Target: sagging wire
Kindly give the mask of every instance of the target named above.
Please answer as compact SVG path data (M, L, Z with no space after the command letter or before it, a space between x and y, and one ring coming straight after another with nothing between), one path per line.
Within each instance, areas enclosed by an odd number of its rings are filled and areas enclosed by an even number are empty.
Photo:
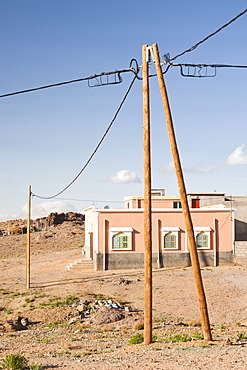
M170 66L180 67L180 74L184 77L193 77L200 78L211 77L215 77L217 74L217 69L220 68L234 68L247 69L247 65L237 65L217 64L202 64L182 63L171 63Z
M124 79L120 75L127 72L133 72L137 79L142 79L138 75L140 69L136 60L137 59L131 59L129 68L118 70L107 72L101 72L100 74L96 74L88 77L71 80L42 86L29 89L22 90L9 93L0 95L0 98L8 97L21 94L42 90L55 87L66 85L70 84L84 81L88 81L88 86L93 87L109 85L121 83ZM94 80L96 81L94 85L90 85L90 81ZM112 75L114 80L108 80ZM107 79L104 82L103 78Z
M200 45L215 35L235 21L247 12L247 7L245 10L240 13L228 22L206 37L188 49L175 56L171 58L170 57L169 53L163 55L164 61L161 66L166 66L166 68L163 72L163 75L167 73L170 67L175 66L180 66L180 72L182 76L187 77L215 77L216 75L216 68L221 68L225 67L234 68L247 68L246 66L237 66L231 65L215 64L211 65L201 64L181 64L175 63L177 64L171 63L171 62L185 54L189 52L193 51ZM185 74L182 68L184 66L188 67L191 66L198 68L198 76L197 76L193 74ZM207 75L207 73L204 75L201 74L202 70L202 68L208 68L206 67L210 67L215 70L213 74L211 75ZM157 75L155 74L151 75L149 75L149 77L153 77Z
M200 41L198 42L190 48L175 56L168 61L170 62L185 54L186 53L193 51L201 44L208 40L208 39L212 37L218 33L223 29L225 28L235 21L247 12L247 7L245 10L240 13L235 17L225 24L212 33L210 34L206 37Z
M58 197L55 199L59 200L74 201L82 202L97 203L115 203L113 204L117 203L122 204L123 202L124 201L104 200L92 200L84 199L68 198Z
M54 195L52 196L40 196L34 193L31 193L32 197L36 197L40 199L46 199L46 200L55 198L67 190L79 177L84 171L91 161L101 145L109 131L117 117L127 97L130 92L133 85L137 78L137 74L135 72L135 75L130 84L113 118L108 126L106 130L90 157L76 176L69 184L60 191Z

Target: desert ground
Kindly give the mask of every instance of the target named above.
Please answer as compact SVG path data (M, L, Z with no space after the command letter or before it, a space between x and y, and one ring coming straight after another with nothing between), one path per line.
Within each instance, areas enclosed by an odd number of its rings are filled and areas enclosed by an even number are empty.
M143 333L144 286L144 273L142 269L97 272L79 269L66 269L69 263L82 257L83 233L81 226L59 226L31 235L31 278L30 289L26 288L25 235L4 236L0 238L1 287L0 292L0 361L10 354L22 354L32 363L39 365L44 369L146 369L247 369L247 267L239 265L212 267L205 267L201 269L207 301L213 342L204 342L200 323L200 317L194 284L192 268L153 269L153 342L149 345L131 343Z

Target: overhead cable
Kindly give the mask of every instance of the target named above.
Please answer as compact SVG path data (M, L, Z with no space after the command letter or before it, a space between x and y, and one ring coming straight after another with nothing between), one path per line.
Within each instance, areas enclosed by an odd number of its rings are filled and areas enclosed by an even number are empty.
M137 78L137 77L136 73L130 84L127 91L124 96L113 118L107 128L105 132L97 145L95 149L85 164L75 178L64 188L56 194L52 196L40 196L36 194L32 193L32 196L42 199L51 199L56 197L63 193L66 190L76 181L86 168L98 150L109 131L117 117L134 83Z
M217 68L234 68L247 69L247 65L236 65L216 64L202 64L182 63L170 63L170 66L176 66L180 67L180 72L183 77L196 77L200 78L205 77L215 77L217 73ZM162 73L166 73L166 71Z
M67 81L51 84L33 88L29 89L22 90L1 95L0 94L0 98L8 97L21 94L37 91L69 84L75 83L77 82L88 81L88 85L89 87L93 87L120 83L124 80L120 77L122 73L130 72L134 73L137 78L138 78L139 69L137 61L133 58L130 63L130 67L125 69L118 70L107 72L103 72L99 74L95 74L91 76L83 78L75 79ZM113 80L109 80L109 76L116 76ZM90 81L92 81L93 80L97 82L93 84L95 85L90 85ZM105 76L106 80L102 82L102 80Z
M177 55L170 59L168 60L171 61L172 61L185 54L186 53L190 52L196 49L199 45L203 43L216 34L220 32L220 31L228 26L239 18L247 12L247 7L246 9L235 17L225 24L218 29L214 32L209 35L194 45L190 48Z
M121 203L122 205L123 201L106 200L95 200L83 199L69 198L57 197L56 199L60 200L73 201L85 202L94 203Z

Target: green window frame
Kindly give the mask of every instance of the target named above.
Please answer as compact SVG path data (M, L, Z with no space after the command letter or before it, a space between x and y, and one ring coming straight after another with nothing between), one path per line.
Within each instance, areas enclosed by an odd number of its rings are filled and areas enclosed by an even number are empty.
M208 235L204 232L203 231L199 233L196 236L196 243L197 249L207 249L209 248L208 239Z
M164 237L164 249L177 249L176 237L177 236L172 233L173 232L168 232Z
M114 235L112 239L112 249L116 250L117 249L129 249L129 237L123 233L119 233L115 235Z
M123 251L132 250L132 240L133 228L129 227L111 227L109 231L109 240L110 250L115 251L121 250Z
M179 235L180 231L180 228L172 226L171 227L167 226L169 227L162 227L161 232L162 230L162 249L165 250L178 250L179 248L180 239Z

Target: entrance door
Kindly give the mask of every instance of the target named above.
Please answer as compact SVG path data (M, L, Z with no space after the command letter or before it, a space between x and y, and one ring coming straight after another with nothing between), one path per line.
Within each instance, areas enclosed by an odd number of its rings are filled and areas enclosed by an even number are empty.
M93 234L91 231L90 236L90 259L94 260L93 259Z

